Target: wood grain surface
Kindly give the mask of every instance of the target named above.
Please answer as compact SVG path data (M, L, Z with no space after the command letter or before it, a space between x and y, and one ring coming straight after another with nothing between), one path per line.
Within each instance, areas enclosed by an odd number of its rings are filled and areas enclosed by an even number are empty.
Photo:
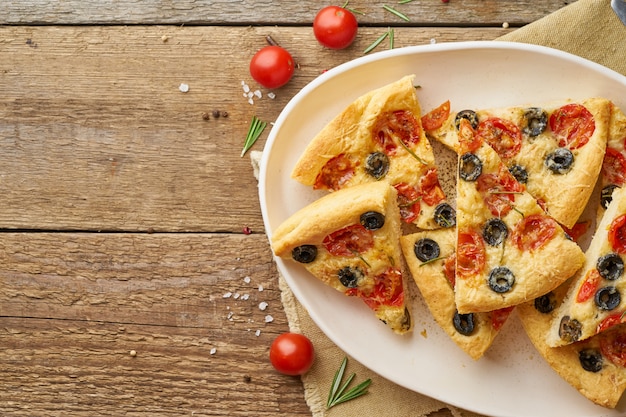
M276 374L266 358L272 338L289 328L282 307L271 251L264 233L253 170L248 156L239 157L252 115L271 123L294 94L322 72L358 56L389 26L394 26L396 47L448 41L491 40L566 5L564 1L415 1L401 7L412 19L408 23L386 13L376 1L352 1L349 6L362 11L358 41L345 51L330 51L316 44L310 25L315 12L326 2L210 1L0 1L0 375L0 415L13 416L179 416L310 416L300 379ZM248 75L248 62L269 35L291 51L299 65L292 81L271 99ZM242 80L264 95L250 105L242 93ZM261 150L268 135L267 129L253 149ZM212 111L226 112L228 116L212 117ZM180 84L188 84L189 92L180 92ZM432 416L451 416L446 410Z

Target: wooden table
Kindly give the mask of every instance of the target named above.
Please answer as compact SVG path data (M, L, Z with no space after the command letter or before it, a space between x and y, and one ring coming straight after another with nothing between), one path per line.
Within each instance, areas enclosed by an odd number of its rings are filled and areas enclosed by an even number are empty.
M417 0L407 4L388 3L411 17L408 23L382 9L383 2L352 0L349 6L359 11L360 32L354 46L338 52L322 48L313 37L311 23L317 10L329 3L321 1L298 2L181 0L177 1L138 0L100 1L3 0L0 4L0 293L0 414L5 416L112 415L310 416L300 379L276 374L266 357L273 337L289 328L280 300L276 271L264 231L250 158L239 156L252 115L271 122L299 89L329 68L362 55L364 49L389 27L395 28L395 47L458 40L491 40L565 6L568 0ZM257 89L247 70L252 54L264 45L268 34L293 53L299 65L292 80L271 99L265 94L251 105L243 96L242 81ZM261 150L270 129L266 130L253 149ZM179 88L182 83L190 87L185 94Z

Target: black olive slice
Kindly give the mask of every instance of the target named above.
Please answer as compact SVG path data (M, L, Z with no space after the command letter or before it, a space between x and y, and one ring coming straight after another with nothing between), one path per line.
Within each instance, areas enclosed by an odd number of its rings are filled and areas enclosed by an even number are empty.
M384 177L388 173L389 167L389 158L384 153L380 152L374 152L367 156L365 165L365 169L367 173L373 177L378 180Z
M614 253L609 253L599 258L596 264L596 267L600 275L604 278L608 280L615 280L619 278L623 275L624 269L624 262L618 254Z
M416 256L420 261L425 262L438 258L440 254L440 248L437 242L429 238L423 238L415 242L414 247L414 252Z
M456 311L453 317L453 325L456 330L461 334L467 336L471 335L475 329L474 321L474 317L473 313L464 314L460 314Z
M610 184L606 186L601 190L601 204L604 209L607 209L612 200L612 196L613 192L618 186L614 184Z
M597 349L587 348L589 349L584 349L579 352L579 360L581 365L584 370L595 373L601 371L603 363L603 358L601 353Z
M483 236L485 240L489 245L494 246L498 246L505 241L508 235L508 229L505 223L501 219L497 218L492 218L487 221L483 227Z
M507 292L511 290L515 282L515 277L511 270L506 267L502 266L493 269L490 273L488 278L488 282L489 286L494 292L499 293L503 293Z
M526 184L528 181L528 174L525 168L520 165L512 165L509 169L509 171L518 182L522 184Z
M352 267L348 266L339 270L338 275L340 281L345 287L350 288L357 288L359 280L363 278L364 276L363 272L357 267Z
M385 222L385 216L378 212L373 211L369 211L364 213L360 215L360 224L368 230L376 230L382 228Z
M548 293L536 298L534 301L534 306L537 311L543 314L548 314L552 312L556 307L557 300L553 292Z
M312 245L300 245L302 246L295 247L292 251L292 258L296 261L302 263L309 263L314 261L317 255L317 250L316 246Z
M559 331L559 335L561 339L568 343L570 343L578 341L582 333L582 325L577 319L573 319L568 316L563 316L560 322Z
M548 120L548 115L543 109L535 107L527 108L524 115L527 125L522 130L524 134L527 134L528 136L535 137L539 135L544 132L547 126Z
M478 157L474 154L470 153L466 153L461 156L459 166L459 174L460 178L466 181L474 181L481 175L482 171L482 163Z
M473 129L476 129L479 123L478 116L476 112L472 110L463 110L459 112L458 112L455 118L455 126L458 131L459 128L461 119L467 119L470 123Z
M549 154L547 156L544 163L549 170L556 174L565 174L571 170L574 161L574 157L572 153L569 149L565 148L557 148L556 150Z
M621 300L621 295L617 288L610 286L601 288L596 292L595 297L595 302L598 307L603 310L612 310L620 304Z
M447 203L441 203L437 205L434 211L434 219L437 224L442 227L452 227L456 225L456 212L454 208Z

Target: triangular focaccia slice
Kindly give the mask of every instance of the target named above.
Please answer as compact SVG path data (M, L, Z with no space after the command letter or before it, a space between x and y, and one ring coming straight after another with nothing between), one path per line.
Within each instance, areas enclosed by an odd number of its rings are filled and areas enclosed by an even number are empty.
M612 191L616 188L622 188L626 181L626 116L620 108L613 104L611 105L611 116L606 151L604 157L601 174L601 184L602 188L601 199L601 207L599 211L599 216L601 216L611 200Z
M545 213L536 201L512 175L496 153L474 130L467 119L462 119L460 125L460 151L457 186L457 254L455 300L460 313L490 311L516 305L535 298L552 290L569 278L581 267L584 261L584 254L576 243L570 240L559 224Z
M586 263L569 289L565 300L556 313L555 318L547 338L548 346L558 346L586 339L613 326L626 321L626 277L623 272L626 259L626 189L622 188L613 191L613 198L598 227L586 254Z
M607 140L611 102L602 98L592 98L576 102L563 102L548 104L538 107L510 107L486 110L465 110L449 115L440 127L435 123L427 132L428 136L437 140L458 152L458 122L462 117L470 121L478 136L491 145L516 178L540 204L549 215L568 228L572 228L582 213L593 191L602 163Z
M407 76L393 83L372 91L358 98L337 116L320 132L314 137L301 156L292 172L292 177L303 184L332 191L367 182L384 181L394 186L398 192L402 219L408 223L413 223L422 228L429 229L454 225L454 209L446 202L444 193L440 185L432 149L421 126L420 115L421 111L413 83L413 76Z
M425 301L435 320L457 345L471 357L476 360L483 356L485 352L490 346L509 316L513 308L511 307L491 312L459 314L454 301L455 263L455 230L449 228L412 234L401 237L402 248L409 269Z
M547 345L545 337L549 330L555 310L559 306L568 287L568 282L553 291L532 301L518 306L516 310L524 328L534 346L554 370L567 382L575 388L583 395L595 403L604 407L615 408L626 388L626 327L618 326L584 341L560 347L552 348Z
M272 237L272 247L275 255L299 263L313 275L328 285L349 296L358 296L375 312L376 316L398 334L406 333L411 327L410 314L405 305L406 295L406 272L399 241L401 225L396 190L384 181L351 187L326 195L295 213L276 229Z

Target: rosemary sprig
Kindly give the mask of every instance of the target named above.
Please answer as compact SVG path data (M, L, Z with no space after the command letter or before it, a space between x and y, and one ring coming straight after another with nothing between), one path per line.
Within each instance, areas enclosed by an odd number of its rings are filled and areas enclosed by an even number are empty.
M424 165L427 165L427 163L416 154L400 139L399 142L408 153L419 162Z
M385 5L381 6L387 11L404 20L408 22L410 21L409 17L402 13L392 7Z
M378 38L369 46L363 51L363 54L366 54L370 52L383 42L384 40L389 34L390 29L389 29Z
M397 2L399 3L397 4L404 4L409 3L415 0L401 0Z
M395 38L394 33L394 29L392 28L390 29L389 30L389 50L394 49L394 42Z
M335 374L331 387L327 403L327 410L334 406L359 397L367 393L367 389L371 383L371 379L366 380L344 393L344 392L355 377L355 373L352 373L342 385L343 378L347 364L347 357L344 357L340 367Z
M255 116L253 116L249 128L244 145L243 149L240 156L243 157L244 155L254 144L267 126L267 122L262 121Z

